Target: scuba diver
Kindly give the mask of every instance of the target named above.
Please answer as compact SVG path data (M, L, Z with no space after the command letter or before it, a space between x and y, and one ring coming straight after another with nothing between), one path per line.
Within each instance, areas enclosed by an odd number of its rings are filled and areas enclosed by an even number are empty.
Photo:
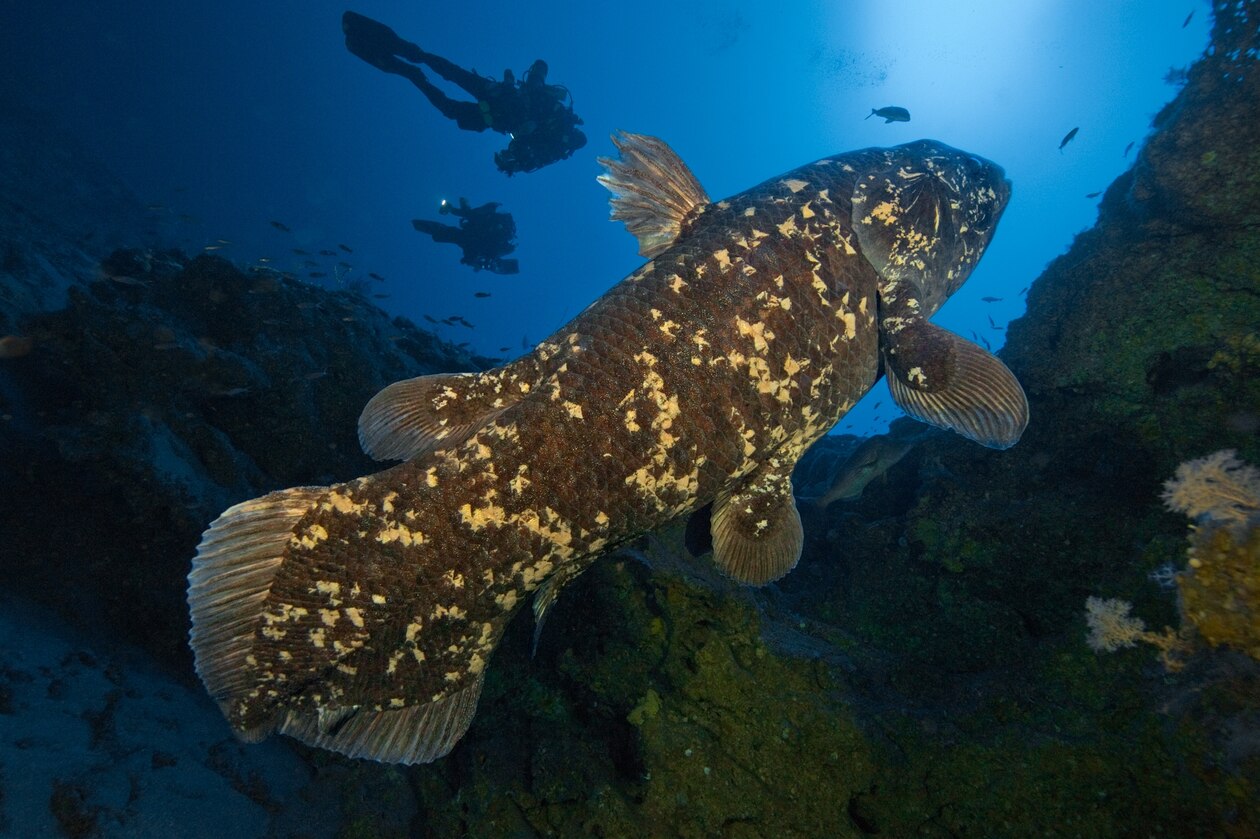
M457 244L464 251L459 262L471 266L476 271L485 270L500 274L514 274L519 272L518 260L502 258L514 250L515 224L510 213L498 211L499 202L489 202L474 208L462 196L457 207L443 201L439 211L442 215L453 214L459 218L459 227L428 220L413 220L412 224L417 231L430 235L435 242Z
M509 147L495 154L495 165L508 176L518 172L531 172L568 157L587 143L585 135L576 127L583 122L573 111L571 95L565 87L546 83L547 64L536 59L519 83L510 69L504 71L502 81L480 76L401 38L388 26L348 10L341 20L348 50L384 72L400 75L412 82L442 114L456 122L461 129L480 132L488 129L510 136ZM475 98L474 102L450 98L424 75L421 63Z

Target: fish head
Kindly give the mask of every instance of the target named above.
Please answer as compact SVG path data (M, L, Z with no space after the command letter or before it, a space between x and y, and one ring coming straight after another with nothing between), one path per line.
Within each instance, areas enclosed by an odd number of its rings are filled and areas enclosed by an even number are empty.
M986 249L1010 197L1011 187L1001 167L990 161L932 140L922 140L898 146L867 151L854 186L852 223L863 253L879 274L881 300L886 302L901 300L928 318L963 284Z

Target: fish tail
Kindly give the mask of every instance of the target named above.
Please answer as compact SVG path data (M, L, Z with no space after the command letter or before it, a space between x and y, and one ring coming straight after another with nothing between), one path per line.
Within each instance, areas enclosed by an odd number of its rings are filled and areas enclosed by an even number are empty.
M868 119L872 116L876 115L877 111L876 109L872 108L870 114L866 117L863 119Z
M299 521L329 490L325 487L299 487L280 491L234 505L217 518L204 533L189 574L188 600L191 617L190 645L194 654L196 671L209 692L232 722L239 738L251 742L262 740L281 720L240 726L232 713L237 701L256 686L250 661L256 623Z
M188 601L192 620L190 640L199 677L228 720L239 740L256 743L273 733L285 734L308 744L354 757L394 763L426 763L447 754L470 726L483 684L483 673L476 673L466 686L438 700L376 710L355 702L295 706L277 692L280 684L261 662L259 630L267 636L266 605L285 562L308 565L313 557L297 531L306 513L325 503L336 488L311 485L279 491L232 506L213 522L203 535L189 575ZM375 622L378 616L347 608L342 614L354 613L360 621ZM328 585L344 584L344 578Z

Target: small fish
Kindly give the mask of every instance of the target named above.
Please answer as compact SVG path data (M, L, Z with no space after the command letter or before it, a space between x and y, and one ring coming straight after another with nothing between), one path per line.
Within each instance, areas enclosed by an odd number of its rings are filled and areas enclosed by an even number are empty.
M1096 191L1087 194L1084 196L1088 199L1096 198L1102 194L1102 191Z
M989 324L990 324L991 328L998 329L1002 328L996 324L991 316L987 316Z
M337 247L347 253L353 253L353 249L346 245L341 243L339 243Z
M336 251L326 249L322 249L318 252L319 255L329 257L338 255Z
M209 252L216 251L222 248L222 245L208 245L203 248L203 250Z
M1193 9L1187 16L1184 20L1181 28L1186 28L1190 23L1195 13Z
M872 116L878 116L885 119L885 124L893 122L908 122L911 116L906 108L895 106L887 106L878 109L872 108L870 114L864 119L868 119Z
M328 276L327 272L309 272L308 276L312 278L323 278Z
M487 298L491 296L491 293L482 291L477 291L479 292L474 292L474 298Z
M257 261L260 263L265 264L269 263L273 261L270 257L259 257Z
M986 350L991 350L992 348L988 340L982 336L981 341L984 346Z
M352 270L353 266L349 263L344 261L338 261L337 266L348 270Z
M1075 138L1079 130L1079 126L1070 130L1062 139L1058 147L1060 151L1071 141Z
M276 220L270 220L270 225L279 231L287 233L291 232L291 230L288 226L281 222Z
M503 347L498 348L498 352L502 353L506 353L510 351L510 347L505 346Z
M871 437L854 451L838 470L829 489L821 496L813 499L814 506L820 510L837 501L857 499L870 483L883 475L909 452L924 433L922 429L914 428L914 433L897 438L890 434L884 434Z
M10 359L22 357L30 353L34 345L33 339L26 336L6 335L0 338L0 359Z
M229 240L220 238L215 241L219 244L224 245L228 245L233 243Z
M154 203L146 205L146 210L153 212L163 212L167 210L165 206L159 203Z
M928 320L967 278L986 249L1011 192L1000 167L932 140L825 157L715 204L676 153L655 137L615 134L620 160L603 159L615 217L626 219L648 261L536 348L505 366L477 373L435 374L394 383L373 397L359 419L359 437L367 454L398 465L345 483L284 489L230 507L205 532L189 573L190 637L197 673L239 736L254 743L274 731L354 757L399 763L427 763L447 754L470 726L495 649L514 614L532 597L537 626L564 587L607 551L685 514L710 508L714 561L731 579L758 586L787 574L800 558L804 537L790 481L795 462L884 374L894 400L917 418L996 449L1014 445L1027 424L1027 401L1017 380L998 358ZM768 295L792 304L765 306Z
M134 277L112 274L104 274L104 277L117 284L127 286L140 287L149 286L147 282Z
M428 322L436 325L440 322L428 314L421 316Z
M1001 302L1004 299L1000 297L989 296L985 296L980 298L982 302L989 303Z
M297 248L293 248L292 251L293 254L301 256L309 256L310 252L303 249Z
M368 276L372 279L381 282L385 281L385 278L377 273L373 272L369 272Z
M1019 295L1026 295L1029 289L1029 287L1025 287L1020 290Z
M1128 154L1133 147L1135 142L1131 141L1125 146L1125 148L1122 156L1127 157Z

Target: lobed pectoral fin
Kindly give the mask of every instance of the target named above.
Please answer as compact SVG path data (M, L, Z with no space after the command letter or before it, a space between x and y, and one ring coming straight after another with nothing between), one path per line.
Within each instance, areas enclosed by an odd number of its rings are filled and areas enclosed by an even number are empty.
M955 431L965 437L990 448L1007 449L1018 441L1028 422L1029 408L1023 389L1013 374L998 358L972 342L921 319L917 319L899 327L895 335L885 331L884 359L889 388L896 403L910 416L935 426Z
M791 485L791 465L767 464L752 474L736 491L719 496L713 505L712 532L714 560L722 571L739 582L755 585L762 585L784 576L796 565L802 552L804 536Z
M435 374L399 381L383 389L368 402L358 420L359 439L366 454L378 460L409 460L430 451L456 446L517 402L536 385L539 377L537 360L531 353L508 365L481 373Z

